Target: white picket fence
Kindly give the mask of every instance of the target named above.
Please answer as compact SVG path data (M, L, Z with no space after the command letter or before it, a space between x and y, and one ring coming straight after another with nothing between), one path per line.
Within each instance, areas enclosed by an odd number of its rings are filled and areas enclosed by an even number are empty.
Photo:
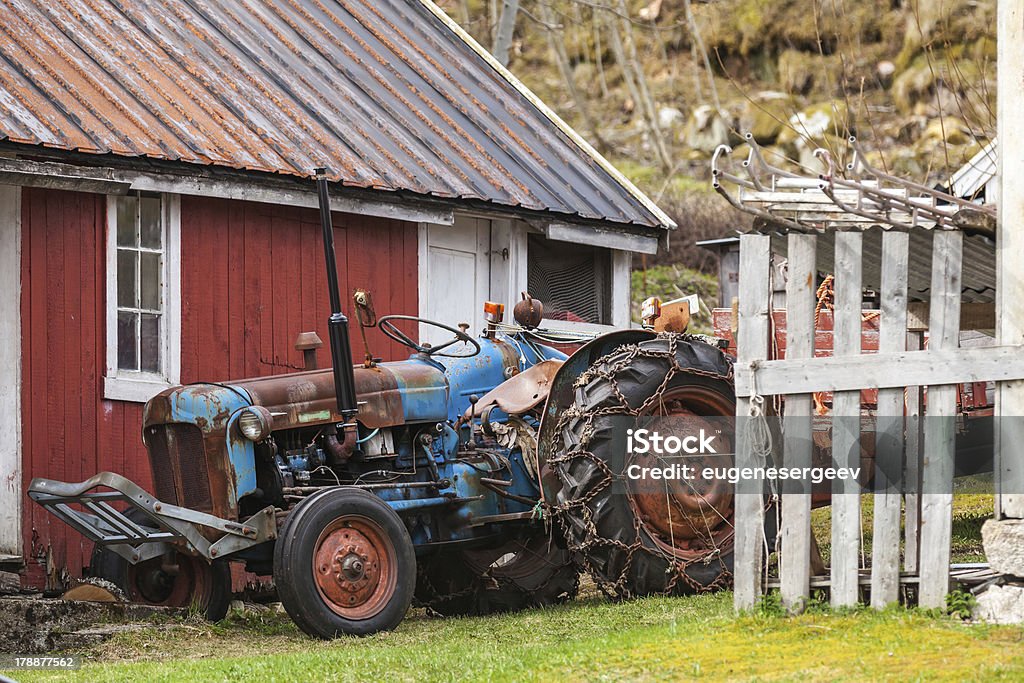
M1020 347L959 348L963 238L961 231L935 228L933 240L927 351L920 347L920 334L909 336L914 347L908 350L908 232L891 230L882 235L879 336L879 353L862 354L862 231L855 229L834 234L834 322L833 355L814 358L816 268L819 236L791 231L786 240L788 264L786 358L770 360L771 238L763 233L741 236L736 378L738 421L749 419L752 406L771 405L767 397L784 396L783 440L774 450L787 468L811 466L814 392L833 392L832 454L835 467L860 467L861 389L879 389L875 433L876 477L899 470L905 462L907 479L919 478L920 485L906 497L906 560L902 567L900 555L902 491L876 481L870 577L862 576L860 488L854 480L833 481L830 568L827 584L832 606L855 606L869 586L871 605L881 608L898 600L901 580L917 582L918 603L924 607L943 607L949 584L957 384L1021 378ZM798 612L810 596L811 493L780 493L779 587L784 605ZM764 592L764 499L749 494L736 497L735 607L751 609ZM764 454L750 441L749 430L738 429L736 467L764 467ZM912 421L922 406L920 387L927 388L926 416L949 418L923 420L923 444L914 429L905 430L905 414Z

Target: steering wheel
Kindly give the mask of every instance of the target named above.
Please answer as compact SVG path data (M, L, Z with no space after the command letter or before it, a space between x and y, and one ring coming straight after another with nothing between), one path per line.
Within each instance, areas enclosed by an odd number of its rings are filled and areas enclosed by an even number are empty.
M474 338L464 331L428 319L403 315L387 315L378 319L378 327L385 336L420 353L430 356L435 356L454 358L465 358L474 356L480 353L482 347ZM439 345L420 344L414 341L394 325L393 320L411 321L431 326L453 333L454 338L449 341ZM447 348L460 341L471 344L474 348L473 353L465 354L440 353L443 349Z

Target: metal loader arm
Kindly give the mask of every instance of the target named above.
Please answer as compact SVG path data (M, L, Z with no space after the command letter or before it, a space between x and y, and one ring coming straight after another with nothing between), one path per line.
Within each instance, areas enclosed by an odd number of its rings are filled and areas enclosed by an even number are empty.
M81 483L70 483L40 478L33 479L28 488L29 497L94 542L108 547L133 564L158 556L168 551L171 545L212 560L276 538L277 531L273 505L268 507L241 523L161 502L130 480L113 472L102 472ZM120 502L142 511L155 527L141 526L111 504ZM200 527L214 529L224 535L211 543L200 531ZM79 505L84 510L74 509L71 505Z

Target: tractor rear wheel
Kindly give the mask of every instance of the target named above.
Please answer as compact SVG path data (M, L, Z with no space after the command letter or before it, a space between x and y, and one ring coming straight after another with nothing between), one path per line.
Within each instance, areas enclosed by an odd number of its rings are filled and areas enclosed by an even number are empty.
M232 594L230 566L224 561L207 562L204 558L175 551L170 559L164 555L134 565L108 548L98 545L94 547L90 568L90 575L110 581L122 590L131 601L144 604L182 608L195 608L211 621L219 621L226 615ZM128 518L141 526L151 527L148 516L134 508L126 513Z
M527 537L510 539L495 547L439 552L421 564L416 591L417 602L440 616L482 615L555 605L574 599L578 589L578 571L572 563L570 552L558 547L546 533L537 533Z
M580 574L567 551L559 547L545 532L538 532L526 537L512 539L492 548L479 548L437 553L421 564L416 591L417 602L443 617L490 614L554 605L573 599L580 587Z
M416 576L416 560L413 545L405 524L395 511L377 496L361 489L342 487L320 492L300 502L288 516L277 541L274 554L274 581L283 606L296 624L309 635L327 639L343 634L365 635L395 628L404 618L412 599Z
M573 404L563 411L557 428L563 451L548 460L560 483L553 509L572 551L603 592L618 599L651 594L684 594L727 587L731 582L733 551L733 488L721 482L663 480L652 486L634 486L625 475L631 465L649 466L661 464L659 455L626 453L625 440L627 429L640 425L663 434L711 430L718 435L716 456L688 456L687 463L701 470L704 465L732 466L733 436L723 419L736 415L730 360L719 349L683 335L664 335L621 348L597 361L580 379Z

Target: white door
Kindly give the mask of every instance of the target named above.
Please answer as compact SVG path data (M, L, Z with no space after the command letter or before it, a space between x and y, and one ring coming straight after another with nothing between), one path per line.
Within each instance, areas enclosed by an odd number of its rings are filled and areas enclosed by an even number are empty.
M454 225L422 224L420 229L419 264L419 316L457 328L459 323L469 323L472 336L478 336L484 326L483 304L488 299L490 220L457 216ZM437 344L450 339L452 334L421 324L421 341Z
M21 452L21 335L20 298L21 187L0 184L0 328L3 332L3 342L0 346L0 511L0 562L21 557L21 516L22 494Z

